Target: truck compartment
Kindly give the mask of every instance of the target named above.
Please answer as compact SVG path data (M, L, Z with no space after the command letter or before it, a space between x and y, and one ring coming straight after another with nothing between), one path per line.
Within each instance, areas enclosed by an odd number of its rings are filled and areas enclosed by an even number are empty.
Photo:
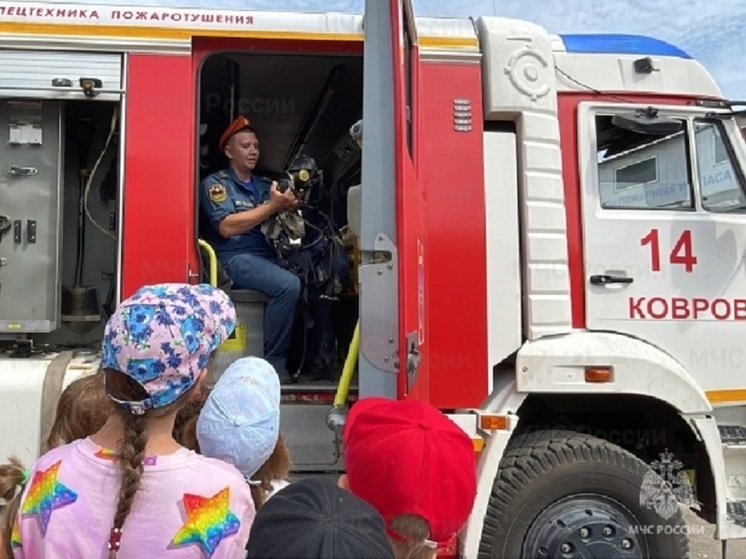
M117 265L117 207L119 187L119 103L102 101L15 98L0 100L0 128L5 137L0 146L0 343L15 356L22 357L36 352L98 345L104 325L115 304Z

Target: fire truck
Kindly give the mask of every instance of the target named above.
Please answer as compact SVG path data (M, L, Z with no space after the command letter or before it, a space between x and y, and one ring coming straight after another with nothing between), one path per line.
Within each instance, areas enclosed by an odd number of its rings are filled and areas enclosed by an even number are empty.
M608 34L555 34L529 21L497 17L453 18L415 17L409 0L366 0L364 14L207 9L10 0L0 6L0 454L32 462L42 451L60 392L75 378L97 371L101 328L118 302L150 282L219 282L221 266L200 230L197 192L202 177L227 165L217 140L236 115L245 114L260 134L259 173L280 177L298 154L313 157L325 177L315 200L339 225L351 266L351 284L334 305L338 384L305 382L283 386L282 426L298 473L342 472L341 425L356 399L372 395L426 400L448 414L474 441L479 483L474 509L452 553L464 558L611 557L685 557L689 551L685 507L716 526L715 539L725 541L746 537L746 382L743 377L746 306L746 147L738 126L738 104L725 98L709 71L680 48L652 37ZM238 355L261 355L267 297L261 291L230 290L240 320L235 335L220 349L214 376Z

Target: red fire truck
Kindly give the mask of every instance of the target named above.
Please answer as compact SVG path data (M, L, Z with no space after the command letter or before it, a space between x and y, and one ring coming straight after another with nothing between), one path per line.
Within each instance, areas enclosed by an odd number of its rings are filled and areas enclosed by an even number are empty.
M0 344L0 454L35 460L60 392L74 377L96 371L102 326L117 302L148 283L216 281L220 268L199 229L197 189L201 178L227 164L216 145L220 134L239 113L247 116L261 136L260 173L279 177L297 155L311 155L325 174L317 200L340 225L352 266L352 285L335 301L335 333L341 372L339 384L302 383L283 386L282 422L298 473L342 471L338 426L356 398L374 395L427 400L446 413L473 438L479 474L479 496L456 550L462 558L615 557L685 557L689 532L680 510L687 507L716 526L715 538L725 541L746 536L746 389L742 343L746 313L745 147L735 109L705 68L681 49L654 38L624 35L555 35L531 22L495 17L415 18L409 0L367 0L364 15L13 1L0 4ZM231 290L240 317L236 335L221 349L218 370L237 355L262 353L263 293Z

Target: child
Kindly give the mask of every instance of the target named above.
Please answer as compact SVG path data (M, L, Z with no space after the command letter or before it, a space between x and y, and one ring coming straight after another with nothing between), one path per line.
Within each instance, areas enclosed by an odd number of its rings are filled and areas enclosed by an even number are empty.
M106 394L104 386L104 375L99 373L84 375L69 384L62 393L57 404L55 420L47 440L47 448L51 449L78 439L87 437L102 427L108 418L114 411L113 404Z
M241 474L232 466L197 454L180 446L172 437L176 414L203 381L210 358L235 327L235 309L225 293L207 285L162 284L140 288L133 296L122 302L106 324L102 350L102 365L107 395L116 405L115 412L95 435L49 451L36 462L22 497L14 551L16 559L38 557L99 557L107 548L111 559L121 550L123 557L196 558L223 559L242 555L256 510Z
M12 559L11 534L19 502L19 495L18 490L22 489L27 479L28 472L20 461L15 457L11 457L8 464L0 465L0 498L6 501L5 509L0 517L0 559Z
M268 498L287 485L291 467L289 451L281 431L278 435L276 444L269 457L249 480L250 488L256 509L258 510ZM184 446L196 452L201 453L196 433L196 427L202 404L191 406L181 419L182 421L175 431L175 438Z
M279 491L257 514L247 546L247 559L394 559L393 551L387 537L383 520L371 505L337 486L333 480L320 478L305 478Z
M456 536L465 523L472 509L476 495L476 462L472 441L453 421L431 405L418 401L397 401L380 398L364 398L351 407L344 434L344 450L346 473L339 480L340 485L371 504L383 517L397 559L433 559L440 549L453 549Z
M205 455L234 464L251 485L255 505L258 510L272 493L286 484L284 480L289 474L289 460L287 448L280 436L280 382L276 371L266 360L255 357L245 357L235 361L223 373L207 397L196 423L196 435L200 451Z
M102 427L112 412L113 407L105 392L102 374L88 374L73 381L64 389L57 404L55 419L46 444L50 449L89 436ZM0 497L8 503L0 518L0 559L11 559L13 553L10 542L22 490L25 486L29 472L17 458L11 457L8 464L0 465Z

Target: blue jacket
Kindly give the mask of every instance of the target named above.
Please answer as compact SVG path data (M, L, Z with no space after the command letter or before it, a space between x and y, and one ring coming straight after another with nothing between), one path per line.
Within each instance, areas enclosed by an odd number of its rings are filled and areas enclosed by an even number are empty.
M222 237L219 232L219 223L227 216L234 213L250 210L268 201L271 182L265 178L252 174L252 180L247 183L239 179L230 167L210 175L202 181L199 191L200 210L203 221L202 233L209 244L213 247L221 261L240 253L249 253L270 258L274 255L274 251L258 225L248 232L228 238Z

